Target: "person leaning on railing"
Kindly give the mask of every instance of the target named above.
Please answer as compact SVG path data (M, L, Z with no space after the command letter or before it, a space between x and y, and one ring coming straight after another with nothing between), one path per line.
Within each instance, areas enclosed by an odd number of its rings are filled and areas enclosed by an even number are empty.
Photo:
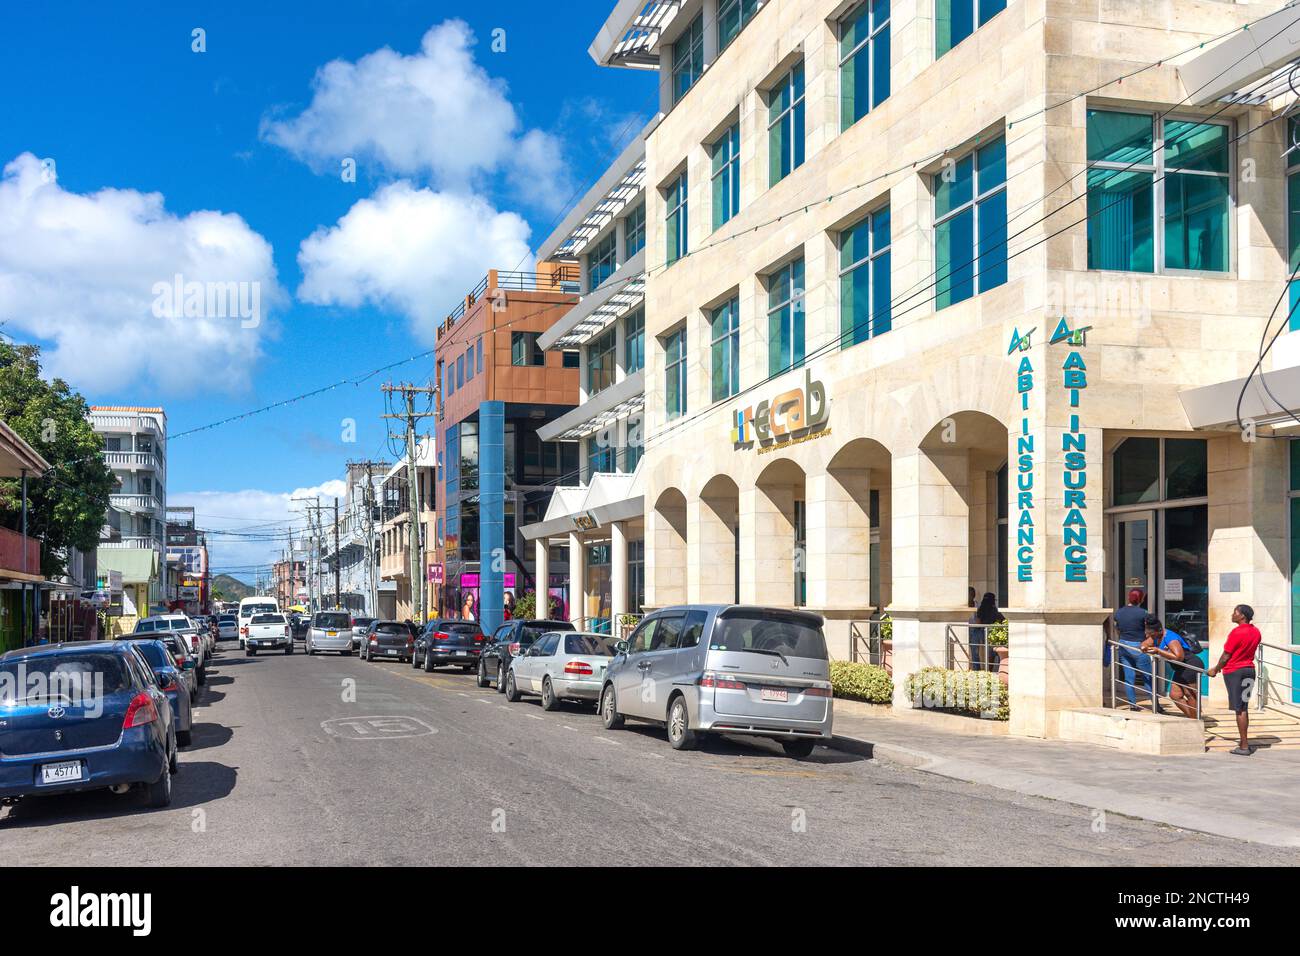
M1254 611L1249 605L1242 604L1234 607L1231 619L1235 626L1228 637L1219 661L1207 672L1213 678L1222 670L1229 699L1230 709L1235 712L1240 745L1229 753L1245 756L1252 754L1248 739L1248 705L1255 689L1256 680L1255 655L1261 641L1261 633L1252 623Z
M1143 652L1169 662L1169 697L1176 707L1187 717L1192 718L1198 715L1197 705L1196 672L1184 664L1192 657L1186 640L1182 635L1165 628L1162 621L1153 615L1145 617L1144 626L1145 638L1141 646ZM1153 705L1153 710L1159 712L1158 705ZM1158 695L1158 675L1156 691Z

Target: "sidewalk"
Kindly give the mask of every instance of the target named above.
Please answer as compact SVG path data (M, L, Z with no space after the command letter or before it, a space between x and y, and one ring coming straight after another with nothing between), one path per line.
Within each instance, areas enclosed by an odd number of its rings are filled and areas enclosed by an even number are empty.
M925 726L925 715L906 717L864 715L867 708L837 699L834 718L835 748L945 777L1084 806L1248 842L1300 848L1300 817L1291 806L1300 788L1300 751L1257 750L1250 758L1214 752L1193 756L1152 756L1127 753L1086 744L1002 736L974 736Z

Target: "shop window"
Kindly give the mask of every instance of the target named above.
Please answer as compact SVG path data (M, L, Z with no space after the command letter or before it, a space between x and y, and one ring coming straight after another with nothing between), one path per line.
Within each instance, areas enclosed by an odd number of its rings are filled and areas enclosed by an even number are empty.
M739 212L740 198L739 123L730 126L710 148L712 168L712 195L713 229L718 229Z
M1007 216L1005 139L1000 138L953 161L946 161L943 170L934 176L936 269L935 296L936 309L941 309L1005 283L1007 276Z
M841 130L846 130L886 99L890 92L890 0L867 0L852 10L838 24L840 65Z
M711 399L716 403L739 392L739 306L738 297L733 297L711 312Z
M768 280L768 356L769 375L774 376L802 364L805 356L804 261L801 257L778 269Z
M784 76L770 95L768 131L769 163L769 186L776 185L803 163L805 156L805 110L804 67L800 62Z
M969 36L979 27L985 24L1006 7L1006 0L935 0L935 34L936 42L935 53L936 59L942 56Z
M1112 455L1112 504L1122 506L1203 497L1207 496L1207 445L1204 439L1167 439L1134 437L1123 440Z
M885 207L867 216L840 234L840 274L841 348L846 348L888 331L891 326L891 257L890 253L891 225L889 208Z

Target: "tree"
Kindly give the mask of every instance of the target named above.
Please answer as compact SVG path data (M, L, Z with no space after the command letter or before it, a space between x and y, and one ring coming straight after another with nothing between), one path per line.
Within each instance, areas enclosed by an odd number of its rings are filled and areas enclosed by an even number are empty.
M92 551L98 544L116 479L102 458L103 439L91 429L86 400L61 379L46 381L41 375L39 346L0 341L0 418L53 466L47 476L28 479L28 535L43 539L41 573L50 578L66 573L66 548ZM0 521L13 530L21 529L21 483L19 479L0 480Z

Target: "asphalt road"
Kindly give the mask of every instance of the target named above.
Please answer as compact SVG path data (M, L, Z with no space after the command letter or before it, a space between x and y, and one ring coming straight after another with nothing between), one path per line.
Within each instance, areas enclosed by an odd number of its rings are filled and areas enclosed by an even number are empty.
M1101 829L1092 810L969 785L822 748L808 761L789 760L776 744L722 738L692 752L674 753L660 730L644 726L605 732L591 708L574 705L546 714L532 697L512 705L457 670L426 675L401 664L332 656L244 656L229 643L212 666L191 747L183 751L171 809L148 812L137 795L94 793L30 800L0 812L0 840L7 865L168 864L349 865L398 864L852 865L971 864L1200 865L1297 864L1300 853L1220 839L1108 814Z

